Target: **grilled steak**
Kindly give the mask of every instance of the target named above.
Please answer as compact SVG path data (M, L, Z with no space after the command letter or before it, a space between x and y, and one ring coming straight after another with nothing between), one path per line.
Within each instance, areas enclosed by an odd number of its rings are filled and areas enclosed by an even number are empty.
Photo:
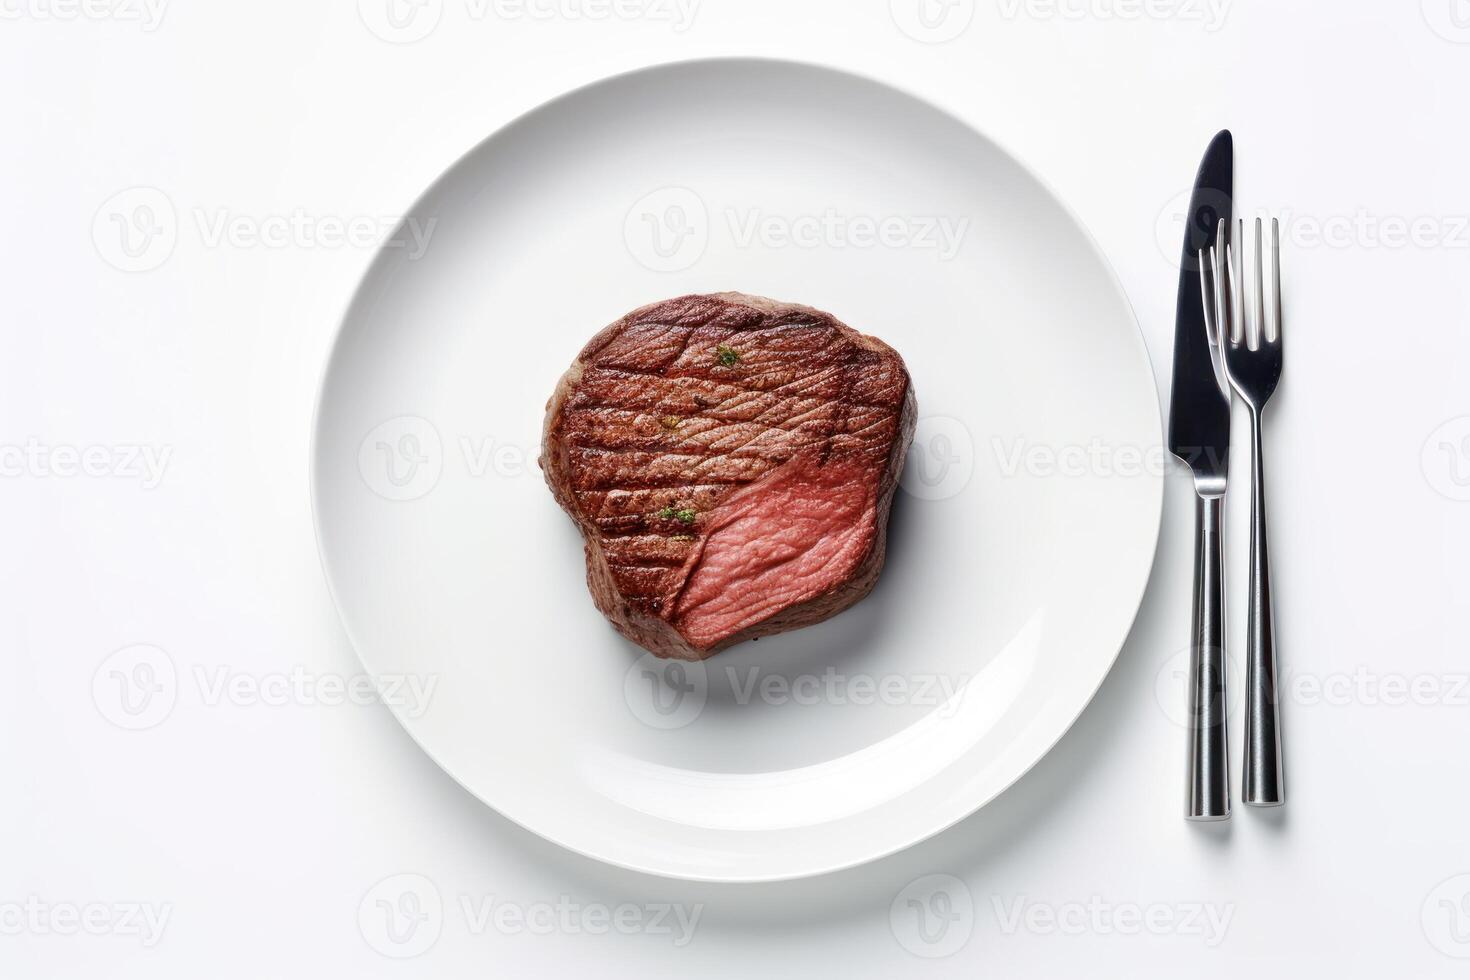
M906 367L896 351L815 309L737 293L685 296L639 308L595 335L565 374L548 404L540 462L550 488L584 536L588 584L597 606L624 636L661 657L698 660L734 643L819 622L856 603L872 589L883 565L889 509L915 423L915 401Z

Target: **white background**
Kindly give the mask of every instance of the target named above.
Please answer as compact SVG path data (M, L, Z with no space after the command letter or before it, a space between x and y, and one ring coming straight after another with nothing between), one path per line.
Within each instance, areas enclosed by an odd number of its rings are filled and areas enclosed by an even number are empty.
M954 0L932 33L915 27L914 2L725 0L603 8L430 0L403 35L384 28L383 2L131 3L0 0L0 270L0 489L6 622L0 710L0 973L14 977L612 975L1228 976L1245 968L1460 977L1470 956L1469 693L1462 635L1470 467L1467 316L1470 5L1450 0L1309 3ZM620 872L561 851L488 811L445 777L380 706L206 695L203 678L353 677L358 670L322 583L310 519L306 463L315 386L338 318L373 249L297 231L274 243L211 234L222 218L246 229L369 218L390 223L461 152L518 114L569 87L646 63L720 54L780 55L869 73L937 102L1008 146L1056 188L1098 238L1129 293L1166 393L1180 203L1208 137L1222 125L1236 131L1239 203L1286 221L1287 377L1267 419L1278 630L1286 670L1289 807L1205 829L1180 819L1183 735L1156 691L1187 639L1193 503L1184 477L1170 474L1156 571L1131 638L1099 696L1060 745L1009 793L955 829L889 860L827 878L770 886L689 885ZM165 650L180 679L172 710L147 730L127 730L92 681L112 653L139 643ZM128 260L113 218L162 198L177 237ZM375 930L377 900L407 887L430 901L416 942L400 947ZM578 923L629 902L643 929L594 936ZM1245 496L1230 507L1231 583L1245 583ZM653 926L648 908L665 902L700 917L690 940ZM91 476L34 449L95 449ZM134 471L129 446L167 456L160 481ZM536 928L474 916L489 901L532 915ZM921 934L910 898L950 927Z

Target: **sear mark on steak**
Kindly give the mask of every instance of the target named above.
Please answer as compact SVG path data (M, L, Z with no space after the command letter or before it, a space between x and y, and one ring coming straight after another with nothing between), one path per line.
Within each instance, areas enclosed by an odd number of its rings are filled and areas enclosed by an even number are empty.
M915 424L915 401L907 369L895 350L815 309L737 293L683 296L637 309L595 335L561 379L547 407L540 463L558 502L576 522L584 538L589 588L598 607L624 636L661 657L698 660L734 643L815 623L846 609L872 591L884 560L888 512Z

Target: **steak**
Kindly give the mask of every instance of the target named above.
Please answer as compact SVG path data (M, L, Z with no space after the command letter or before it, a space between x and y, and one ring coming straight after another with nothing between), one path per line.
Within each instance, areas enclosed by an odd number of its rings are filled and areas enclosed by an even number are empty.
M812 308L736 293L682 296L636 309L595 335L560 380L547 406L540 463L553 494L584 535L588 585L598 608L624 636L660 657L698 661L731 644L819 622L851 606L872 591L884 561L889 510L915 424L915 400L906 366L894 349Z

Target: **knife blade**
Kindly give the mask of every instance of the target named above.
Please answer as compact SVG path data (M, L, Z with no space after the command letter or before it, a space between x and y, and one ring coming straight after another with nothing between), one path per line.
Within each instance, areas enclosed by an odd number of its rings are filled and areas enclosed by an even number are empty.
M1176 311L1176 325L1169 419L1169 450L1192 468L1197 484L1203 479L1212 486L1218 481L1222 493L1227 465L1230 415L1229 402L1221 390L1207 343L1198 254L1216 244L1218 222L1222 219L1231 227L1233 186L1233 138L1229 130L1223 130L1212 139L1200 165L1186 218Z

